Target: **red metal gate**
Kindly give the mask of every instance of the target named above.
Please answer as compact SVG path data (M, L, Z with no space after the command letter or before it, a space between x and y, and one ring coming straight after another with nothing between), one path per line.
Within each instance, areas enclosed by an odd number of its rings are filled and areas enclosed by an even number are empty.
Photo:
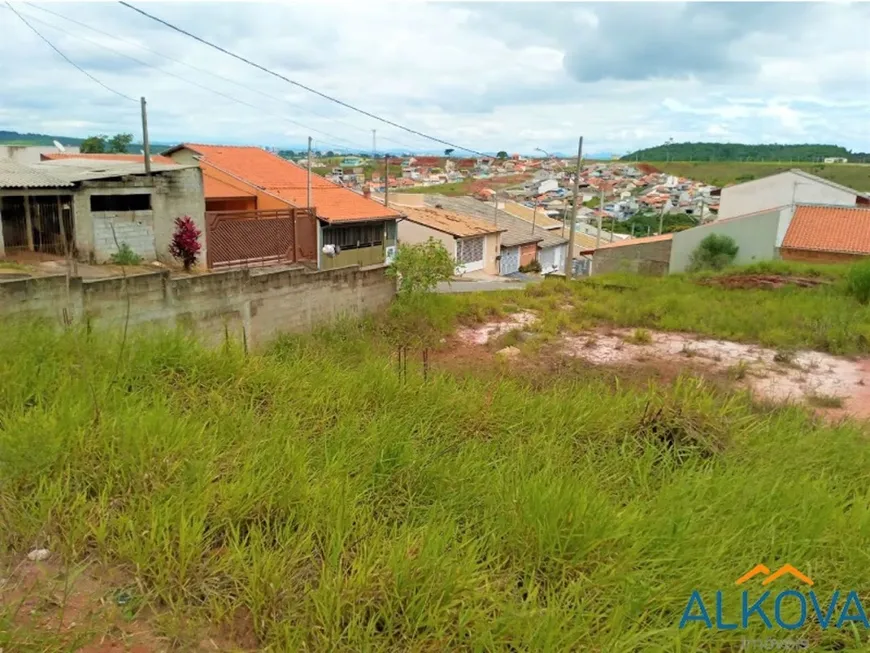
M316 261L317 233L314 209L289 208L283 210L261 211L237 211L205 212L207 263L209 269L274 265L282 263L306 261Z

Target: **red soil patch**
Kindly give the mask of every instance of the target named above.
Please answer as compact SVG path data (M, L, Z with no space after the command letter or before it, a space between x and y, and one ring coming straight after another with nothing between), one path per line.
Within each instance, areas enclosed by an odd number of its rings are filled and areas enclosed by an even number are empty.
M94 564L67 568L53 557L41 562L0 560L0 613L9 621L11 638L9 651L37 650L29 647L33 642L43 642L47 650L74 650L80 653L160 653L178 649L177 643L159 635L155 613L145 604L137 610L130 610L130 604L118 599L136 585L135 580L123 571ZM199 651L234 650L254 650L258 647L253 632L253 623L248 613L239 610L229 625L217 625L213 632L191 633L191 639L182 650ZM197 644L191 644L195 637L202 637ZM133 589L129 593L137 596L138 591Z
M636 168L641 171L644 175L661 173L661 171L654 166L647 163L640 163L635 165Z
M829 280L813 277L803 277L784 275L744 274L736 274L707 279L698 282L703 285L717 286L729 289L776 289L788 285L793 285L807 288L831 284Z

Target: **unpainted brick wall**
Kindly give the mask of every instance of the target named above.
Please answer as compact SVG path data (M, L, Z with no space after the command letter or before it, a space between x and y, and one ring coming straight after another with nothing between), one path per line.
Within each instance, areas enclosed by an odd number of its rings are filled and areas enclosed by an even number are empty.
M93 213L94 235L94 252L97 262L104 262L110 260L112 255L118 251L118 245L127 244L131 250L137 254L145 261L151 261L156 259L155 239L150 211L146 212L125 212L115 216L97 217L101 214ZM143 213L139 217L134 213Z
M247 270L234 270L172 279L168 271L95 280L69 279L61 276L0 282L0 317L48 317L60 325L67 321L80 323L86 320L95 328L120 327L126 321L129 298L129 325L188 329L206 344L217 345L229 337L255 347L260 347L282 332L301 332L342 317L358 317L388 306L396 294L396 281L386 276L384 267L364 268L353 266L329 271L286 270L252 274Z

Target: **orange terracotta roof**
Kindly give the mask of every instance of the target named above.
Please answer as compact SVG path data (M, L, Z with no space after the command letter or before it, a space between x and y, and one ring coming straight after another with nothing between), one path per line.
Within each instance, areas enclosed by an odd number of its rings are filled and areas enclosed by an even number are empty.
M91 153L47 153L40 156L42 160L82 159L105 160L129 162L144 162L144 157L140 154ZM170 158L162 155L156 155L152 154L151 159L153 163L174 164L177 163Z
M870 254L870 209L846 207L798 205L782 243L782 248L862 254Z
M214 167L283 199L293 206L302 207L307 204L307 172L304 168L260 148L251 146L229 146L194 144L184 144L178 148L184 147L201 155L201 163ZM399 213L322 177L311 173L312 204L316 210L318 218L331 222L359 221L400 217Z
M204 196L209 199L248 197L256 197L256 193L249 185L246 189L246 183L239 181L230 182L211 176L209 173L210 168L206 165L203 169L203 182Z
M505 229L500 229L495 225L473 217L441 209L431 208L401 207L408 220L457 237L464 237L480 235L505 231Z

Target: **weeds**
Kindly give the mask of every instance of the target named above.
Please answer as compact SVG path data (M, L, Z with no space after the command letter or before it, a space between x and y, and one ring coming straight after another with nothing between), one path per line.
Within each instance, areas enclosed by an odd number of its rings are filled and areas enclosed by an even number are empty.
M124 266L138 265L142 262L142 258L132 250L126 242L121 242L118 248L119 250L111 255L111 262L114 264Z
M760 560L795 560L834 587L869 587L870 571L858 552L870 541L870 522L862 516L870 454L865 435L853 425L823 426L795 407L760 411L742 394L726 396L695 379L631 389L562 367L541 380L475 369L460 378L434 366L424 383L418 357L410 356L404 384L388 358L394 344L380 336L398 319L397 334L418 324L403 308L394 314L279 340L267 353L246 355L235 345L208 352L176 332L153 337L133 334L116 373L117 336L52 331L38 325L6 325L0 349L0 549L19 559L37 542L71 565L91 558L130 570L136 600L157 610L156 634L192 651L195 624L207 624L258 650L719 650L730 641L711 629L678 627L680 616L693 589L723 587ZM432 299L434 332L462 316L472 300ZM15 646L2 619L0 639L10 651L52 648ZM101 395L101 420L93 421L91 386Z
M844 404L844 401L842 397L833 395L817 394L813 393L806 396L806 400L810 405L821 408L842 408Z
M634 330L630 336L625 340L630 343L637 345L650 345L653 341L652 336L648 330L640 328Z
M739 381L745 379L749 370L749 364L744 360L740 360L739 362L729 367L727 373L729 378L735 381Z

